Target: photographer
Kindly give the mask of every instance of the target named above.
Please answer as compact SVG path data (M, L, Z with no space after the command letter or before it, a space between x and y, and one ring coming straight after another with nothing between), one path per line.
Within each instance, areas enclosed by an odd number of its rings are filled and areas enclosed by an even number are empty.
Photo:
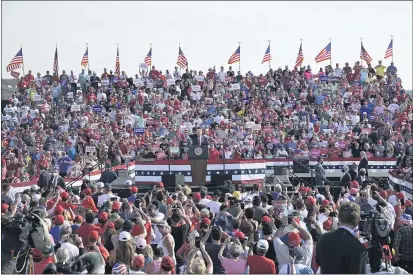
M348 202L340 205L338 217L340 226L336 231L325 233L318 240L316 248L316 261L320 268L320 274L331 274L335 273L344 274L364 274L368 259L367 250L356 237L357 230L360 220L360 209L358 205L352 202ZM344 258L347 264L343 265L343 260Z

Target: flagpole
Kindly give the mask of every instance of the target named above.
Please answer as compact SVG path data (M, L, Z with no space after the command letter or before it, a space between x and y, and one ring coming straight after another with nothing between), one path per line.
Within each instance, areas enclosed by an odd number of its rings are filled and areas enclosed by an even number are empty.
M118 76L119 78L120 74L120 63L119 48L119 43L115 44L117 45L117 56L119 60L119 71L118 74L119 72ZM116 63L115 65L115 71L116 69Z
M392 62L393 64L394 56L394 40L393 42L394 35L391 35L392 50Z
M151 61L148 69L148 73L151 69L152 65L153 54L152 49L152 43L150 43L150 47L151 57Z
M23 77L25 77L24 63L24 59L23 54L22 52L22 62L23 60L22 65ZM21 51L22 49L22 43L21 45Z
M242 76L240 67L241 61L241 54L240 57L239 64L239 68L240 76L241 74ZM237 42L239 43L239 48L241 43L241 42Z
M269 64L269 69L271 69L271 57L270 55ZM268 40L269 44L269 48L270 48L270 44L271 42L272 41ZM271 49L269 50L271 51ZM271 52L269 53L271 54Z
M360 64L362 67L363 59L361 58L361 54L360 56L360 60L361 64ZM361 42L361 48L363 46L362 42L363 38L362 37L360 38Z
M330 44L330 66L332 69L332 49ZM331 44L331 36L329 39L329 40Z
M90 67L90 62L89 53L88 56L88 63L87 70L89 73ZM85 44L87 48L87 54L88 52L88 43L85 43Z
M179 72L181 72L181 66L177 65L179 66ZM179 50L180 48L180 41L179 43ZM179 51L178 53L178 59L179 57Z

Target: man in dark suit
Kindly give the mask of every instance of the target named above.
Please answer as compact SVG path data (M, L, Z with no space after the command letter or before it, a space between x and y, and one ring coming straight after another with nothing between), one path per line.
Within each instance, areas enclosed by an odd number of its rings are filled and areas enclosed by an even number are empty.
M358 175L357 168L357 164L355 163L353 163L349 171L350 177L351 175L351 179L352 181L356 180L356 179Z
M322 165L323 163L323 158L321 157L318 158L318 162L315 166L315 185L317 186L324 185L324 181L326 180L325 173L325 171Z
M41 191L41 192L45 192L48 188L49 181L51 180L52 176L46 169L47 168L42 165L40 165L40 169L41 171L37 184L39 187Z
M357 238L355 230L358 226L360 219L360 207L356 204L352 202L345 203L340 206L338 218L340 226L336 231L325 233L318 240L316 248L316 261L320 268L320 274L366 274L366 266L368 262L368 255L367 250L363 244Z
M198 128L194 134L190 135L190 137L192 140L192 145L199 145L197 146L204 145L208 145L208 141L207 137L202 134L202 129Z
M358 166L358 171L360 175L360 170L361 168L365 168L366 172L366 176L368 176L368 160L366 156L366 153L363 151L360 153L361 159Z
M349 169L347 165L344 165L342 168L342 172L344 173L340 180L340 185L342 186L349 187L350 189L351 177L349 173Z

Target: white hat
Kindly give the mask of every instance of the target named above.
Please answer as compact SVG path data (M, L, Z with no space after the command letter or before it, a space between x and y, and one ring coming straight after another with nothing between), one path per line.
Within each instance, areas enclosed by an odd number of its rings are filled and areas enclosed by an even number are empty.
M267 241L268 240L264 240L262 239L260 240L259 240L257 244L257 248L264 250L268 250L269 249L269 245Z
M130 233L126 231L122 231L119 235L119 241L127 241L131 239L132 237Z
M129 187L132 186L132 181L130 179L126 179L128 180L125 180L124 184Z
M33 191L38 191L40 189L38 185L36 184L32 184L34 185L31 185L30 189Z
M33 195L32 196L32 201L39 201L41 197L41 195L39 194L35 194Z
M142 249L146 248L147 244L146 240L143 238L139 236L137 236L134 238L134 242L137 248Z
M97 182L96 184L97 188L103 188L104 187L104 183L102 182Z

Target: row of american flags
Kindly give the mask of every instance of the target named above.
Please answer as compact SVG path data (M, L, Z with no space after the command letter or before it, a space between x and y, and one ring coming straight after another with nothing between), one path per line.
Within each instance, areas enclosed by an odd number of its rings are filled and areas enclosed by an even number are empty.
M22 47L6 67L7 72L11 72L12 76L17 78L19 74L14 70L24 67ZM319 54L315 57L315 61L318 63L329 60L331 63L332 51L331 40L327 46L322 49ZM179 47L177 65L183 69L188 68L188 60L182 50L180 44ZM362 42L361 41L360 59L370 64L373 60L367 51ZM233 53L228 61L228 64L232 64L238 62L240 63L241 59L240 44L234 53ZM304 60L303 48L302 41L301 41L297 58L295 63L295 67L300 68ZM262 64L272 61L270 42L262 59ZM53 71L56 75L59 73L58 50L56 45L53 66ZM392 38L386 50L384 58L386 59L391 57L393 61L393 38ZM115 65L115 74L120 76L120 63L119 48L117 45L117 51ZM84 54L81 60L81 66L85 67L89 67L88 45ZM149 67L152 66L152 46L150 46L150 50L144 59L144 64Z

